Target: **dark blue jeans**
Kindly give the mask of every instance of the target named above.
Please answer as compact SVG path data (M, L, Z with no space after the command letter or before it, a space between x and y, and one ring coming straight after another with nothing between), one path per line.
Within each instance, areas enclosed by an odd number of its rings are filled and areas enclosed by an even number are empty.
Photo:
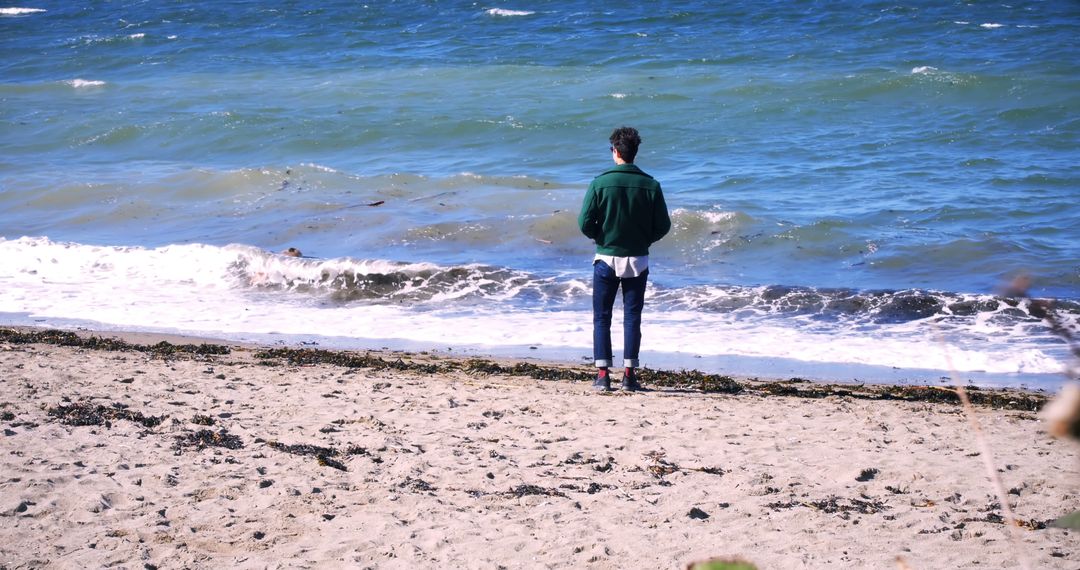
M593 278L594 358L597 367L611 367L613 361L611 334L611 326L613 307L616 295L621 285L622 290L624 317L623 321L624 337L623 359L625 367L637 368L641 338L641 317L648 274L647 268L639 277L629 278L618 278L611 267L601 261L595 261Z

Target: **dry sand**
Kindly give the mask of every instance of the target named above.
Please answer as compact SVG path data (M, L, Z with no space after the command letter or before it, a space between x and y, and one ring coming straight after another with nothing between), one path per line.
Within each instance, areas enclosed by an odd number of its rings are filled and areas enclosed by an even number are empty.
M682 568L693 561L720 555L740 555L764 568L896 568L898 556L912 569L1018 567L1017 555L963 412L952 404L866 400L842 396L813 399L765 395L749 390L735 396L669 389L633 394L595 394L583 382L538 380L517 375L292 365L281 359L262 360L253 346L222 355L155 354L0 341L0 401L4 432L0 463L0 568ZM1035 413L981 408L978 412L1018 519L1019 552L1036 568L1080 568L1077 533L1044 524L1080 507L1080 445L1050 438ZM84 405L128 406L105 425L68 425L56 414ZM446 362L432 355L405 355L406 361Z

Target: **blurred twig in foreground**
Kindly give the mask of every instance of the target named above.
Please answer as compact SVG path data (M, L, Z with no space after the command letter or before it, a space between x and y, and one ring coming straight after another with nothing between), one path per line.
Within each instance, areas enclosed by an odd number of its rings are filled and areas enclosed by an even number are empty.
M1074 326L1069 326L1057 312L1053 301L1032 298L1029 293L1032 281L1027 275L1021 275L1015 279L1006 290L1006 296L1018 297L1028 300L1028 310L1031 315L1047 322L1051 332L1066 341L1074 358L1065 365L1065 374L1071 382L1064 385L1060 393L1043 409L1042 416L1048 423L1048 432L1055 437L1080 440L1080 371L1080 340ZM1080 511L1062 517L1055 521L1054 526L1075 529L1080 529Z

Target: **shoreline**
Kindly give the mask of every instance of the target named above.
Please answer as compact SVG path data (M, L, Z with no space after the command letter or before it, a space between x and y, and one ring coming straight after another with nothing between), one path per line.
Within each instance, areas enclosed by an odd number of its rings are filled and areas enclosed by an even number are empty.
M292 347L233 341L193 335L134 332L69 331L24 326L0 327L0 341L55 344L105 350L155 352L155 348L164 353L227 354L233 350L250 351L264 359L278 360L287 365L334 365L349 368L381 368L390 366L398 370L418 372L430 375L461 370L470 373L518 376L540 380L563 380L589 383L593 374L591 367L538 359L462 355L447 352L380 349L366 350L328 349L316 347ZM705 373L694 369L656 370L646 367L641 369L641 379L649 390L678 390L692 392L738 394L745 391L754 394L817 399L832 396L849 397L858 399L920 401L959 404L960 400L952 385L871 383L809 380L801 377L767 378ZM1039 411L1053 394L1041 389L984 387L965 386L974 405L1033 412ZM444 362L441 369L431 361ZM392 359L402 364L391 364L385 359Z
M200 343L188 337L128 337L0 328L0 403L7 453L0 457L0 495L10 498L0 508L0 559L17 568L121 565L260 568L269 566L394 568L413 565L524 568L675 568L716 556L741 557L765 568L892 567L901 559L913 568L978 568L1015 566L1020 555L1042 568L1076 567L1073 531L1052 527L1052 520L1080 508L1080 451L1074 442L1052 439L1033 410L1004 409L1007 402L1040 395L1007 390L977 408L1019 524L1014 546L960 406L938 398L904 399L890 387L832 386L658 371L648 393L593 393L577 367L417 353L350 351ZM938 396L949 391L930 386L913 392Z
M1014 387L1055 391L1063 385L1064 346L1058 338L1038 346L1006 334L990 345L980 340L937 341L918 332L827 335L780 322L717 324L715 315L693 326L720 326L703 340L685 337L687 320L659 313L646 332L657 337L643 354L643 366L668 369L692 368L704 372L775 378L800 377L822 382L912 384L948 384L954 371L965 384L991 388ZM218 326L219 310L191 316L195 320L181 326L160 315L150 319L113 319L128 325L112 325L96 320L87 307L97 306L96 295L87 295L67 318L30 317L30 313L1 313L3 324L94 331L136 330L196 335L264 345L317 346L333 350L375 350L436 351L455 355L540 360L591 365L591 345L582 324L587 315L560 311L545 313L542 326L537 327L530 311L510 311L493 318L482 311L446 314L432 319L420 318L396 305L346 308L314 312L278 306L261 308L250 323L247 309L235 311L240 323ZM685 315L693 323L706 315ZM56 314L54 309L41 308L43 314ZM227 315L234 309L222 306Z

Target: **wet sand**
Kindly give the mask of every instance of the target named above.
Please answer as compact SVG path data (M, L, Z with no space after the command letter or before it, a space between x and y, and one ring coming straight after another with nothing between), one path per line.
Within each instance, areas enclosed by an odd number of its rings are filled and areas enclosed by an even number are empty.
M904 399L842 388L733 379L738 391L694 379L641 393L592 393L586 381L534 377L577 378L581 370L526 362L456 360L433 354L274 352L253 345L198 351L201 341L173 337L154 351L159 335L126 336L127 344L93 346L32 342L0 336L0 412L4 431L0 468L0 568L124 567L129 568L415 568L677 568L713 556L741 556L764 568L896 568L898 557L910 568L1014 568L1023 555L1033 568L1080 568L1080 544L1075 532L1049 526L1055 518L1080 509L1080 444L1051 438L1033 410L1038 395L1007 393L976 410L1019 524L1013 544L963 410L947 398Z

